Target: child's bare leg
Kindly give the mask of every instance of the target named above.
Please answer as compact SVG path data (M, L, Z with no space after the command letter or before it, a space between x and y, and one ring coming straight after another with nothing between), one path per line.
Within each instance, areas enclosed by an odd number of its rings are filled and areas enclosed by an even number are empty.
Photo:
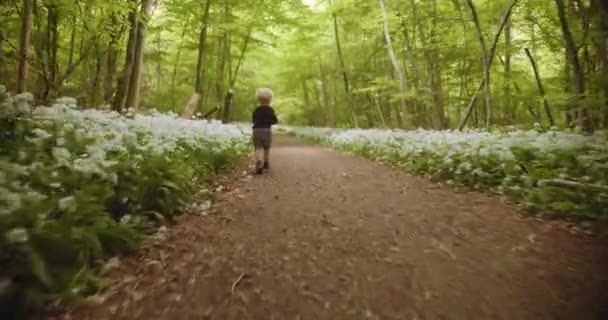
M256 149L255 154L256 159L256 163L262 163L262 162L265 158L265 154L264 150L260 148L261 149Z
M263 160L265 164L269 163L270 149L271 148L268 148L264 149L263 156Z

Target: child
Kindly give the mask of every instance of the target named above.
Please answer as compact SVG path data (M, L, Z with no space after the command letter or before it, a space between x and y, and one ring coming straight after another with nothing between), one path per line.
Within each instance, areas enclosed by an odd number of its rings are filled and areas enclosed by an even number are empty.
M256 173L261 174L265 170L269 170L269 156L272 139L271 125L277 124L278 120L273 108L270 106L273 96L272 92L266 88L262 88L257 90L256 96L258 104L252 114L253 130L253 136L252 136L255 149L256 159Z

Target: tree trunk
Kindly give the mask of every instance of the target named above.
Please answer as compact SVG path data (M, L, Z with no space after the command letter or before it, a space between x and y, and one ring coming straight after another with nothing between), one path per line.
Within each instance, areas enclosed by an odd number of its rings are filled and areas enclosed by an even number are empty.
M226 74L226 60L229 54L228 45L228 34L226 30L222 36L220 40L219 48L220 48L218 67L216 79L216 93L217 105L221 106L223 99L223 94L225 89L226 81L225 72Z
M436 0L433 0L433 15L431 32L430 37L431 50L425 50L428 54L429 71L431 83L431 92L432 92L434 116L433 122L436 129L445 129L447 126L447 121L444 106L444 101L443 84L440 65L441 61L437 49L438 45L437 43L436 28L438 16L437 11L437 4ZM426 43L426 39L422 41Z
M57 8L53 5L49 5L47 8L47 39L48 43L47 50L47 62L49 70L49 76L50 92L46 94L54 96L58 87L58 65L57 56L59 36L58 31L58 15ZM46 100L49 97L45 97Z
M305 107L307 107L311 105L310 98L308 91L308 87L304 78L301 83L302 88L303 96Z
M152 8L153 0L143 0L140 20L137 27L137 33L134 52L133 62L133 66L130 78L129 88L127 94L127 98L125 104L126 108L136 108L139 106L140 94L141 71L143 66L145 40L147 28L147 24L146 20L149 18Z
M499 38L507 22L510 17L513 9L519 0L513 0L506 12L500 24L498 29L495 34L488 56L488 68L491 67L495 53ZM485 86L485 76L479 85L479 87L472 97L467 107L467 110L465 116L459 126L459 130L462 130L465 126L472 113L474 107L479 93Z
M490 70L489 55L485 41L480 23L478 17L476 9L474 5L473 0L467 0L466 2L471 12L471 16L474 23L481 50L482 59L483 67L483 88L485 108L486 113L485 124L486 127L489 127L492 116L491 94L490 87L491 84L490 79Z
M130 12L128 14L128 19L130 27L125 55L125 59L122 73L117 80L117 91L112 104L114 111L121 111L124 106L124 99L126 94L129 90L129 84L133 67L135 44L137 36L137 13L136 0L129 0L132 7Z
M226 124L230 121L231 107L233 95L233 93L232 89L229 89L224 99L223 111L222 116L222 123Z
M200 30L199 36L198 57L196 71L195 84L194 88L196 93L200 94L202 97L203 82L204 74L205 52L207 32L208 20L211 4L212 0L207 0L205 4L204 13Z
M187 27L190 23L189 19L186 19L182 28L182 32L180 36L180 41L176 55L175 61L173 66L173 70L171 78L171 93L172 107L176 107L175 106L177 102L175 99L176 91L175 93L176 81L179 65L180 65L182 52L184 48L184 41L186 33L189 29Z
M90 102L92 106L98 106L99 102L100 83L101 73L103 62L103 54L100 49L97 42L94 44L95 48L95 61L93 81L92 85Z
M511 18L509 18L505 26L505 49L504 72L504 88L503 86L504 103L503 112L506 114L510 114L511 110L511 91L510 93L511 85L511 52L512 48L511 25ZM515 120L514 117L511 118L512 124Z
M579 125L587 132L593 131L586 106L585 105L585 96L586 92L584 72L578 55L577 47L571 32L569 26L566 16L564 1L562 0L554 0L556 4L563 38L564 40L568 60L572 69L574 94L576 95L576 109L580 111L578 119Z
M374 105L376 112L377 113L383 128L387 128L387 124L383 113L381 109L379 98L379 96L376 92L375 97L371 94L367 94L369 100L372 105Z
M323 64L320 52L318 55L318 60L319 70L321 85L321 92L323 97L323 101L324 107L328 116L328 125L332 127L336 126L334 107L330 102L325 71L323 65Z
M546 97L544 87L541 80L538 70L537 65L529 49L525 48L526 55L527 55L532 65L538 89L543 101L543 105L549 121L550 126L554 126L555 124L548 101Z
M29 49L31 30L31 25L33 5L33 0L23 0L23 13L21 21L20 50L19 48L19 61L17 81L17 93L27 92L28 59L29 55L28 53Z
M229 89L225 97L224 102L224 106L222 118L222 123L228 123L231 118L231 109L233 97L233 89L237 79L240 68L244 59L247 48L250 41L253 29L250 28L246 37L239 57L234 72L230 72Z
M402 72L396 57L392 43L390 34L390 30L388 21L388 17L386 5L386 0L380 0L380 6L383 14L384 34L389 56L390 57L394 72L397 76L399 80L400 92L401 112L407 112L407 106L405 94L406 94L407 83Z
M76 37L77 27L77 20L76 16L73 17L70 35L70 40L68 58L68 68L73 65L75 48Z
M5 81L4 70L5 61L4 48L4 44L5 38L3 30L1 24L0 26L0 81Z
M112 97L114 93L113 82L117 67L117 46L124 29L122 28L120 29L113 29L110 33L110 39L108 45L108 50L106 58L106 71L104 81L104 88L103 99L105 104L110 104ZM111 15L113 24L112 28L118 28L118 20L115 13Z
M354 127L359 127L356 115L354 111L354 107L351 94L348 75L343 56L340 41L339 32L339 28L336 14L333 10L333 2L330 0L329 2L332 12L333 23L335 40L339 59L341 67L341 71L343 79L345 92L347 101L350 111Z
M603 128L608 128L608 2L601 0L592 0L591 2L592 12L597 12L595 23L597 31L596 32L596 43L598 59L600 64L600 85L603 92L603 99L604 99L602 107L603 111Z

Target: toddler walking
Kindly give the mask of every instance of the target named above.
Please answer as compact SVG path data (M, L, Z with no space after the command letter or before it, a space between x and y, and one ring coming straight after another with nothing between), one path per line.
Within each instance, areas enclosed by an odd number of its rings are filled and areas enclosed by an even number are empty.
M272 135L271 126L277 124L278 120L274 110L271 106L273 95L271 90L267 88L261 88L257 90L256 96L258 104L252 114L253 130L252 138L255 150L256 162L256 173L260 174L265 170L269 170L269 159L272 140Z

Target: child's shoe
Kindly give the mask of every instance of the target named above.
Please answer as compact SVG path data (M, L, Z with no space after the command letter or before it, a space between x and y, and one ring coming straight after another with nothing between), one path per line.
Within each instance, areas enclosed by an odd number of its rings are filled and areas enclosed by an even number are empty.
M263 168L264 169L261 161L257 161L256 166L256 172L257 174L261 174L263 172Z
M269 170L269 162L267 161L265 161L263 165L263 169L265 170Z

